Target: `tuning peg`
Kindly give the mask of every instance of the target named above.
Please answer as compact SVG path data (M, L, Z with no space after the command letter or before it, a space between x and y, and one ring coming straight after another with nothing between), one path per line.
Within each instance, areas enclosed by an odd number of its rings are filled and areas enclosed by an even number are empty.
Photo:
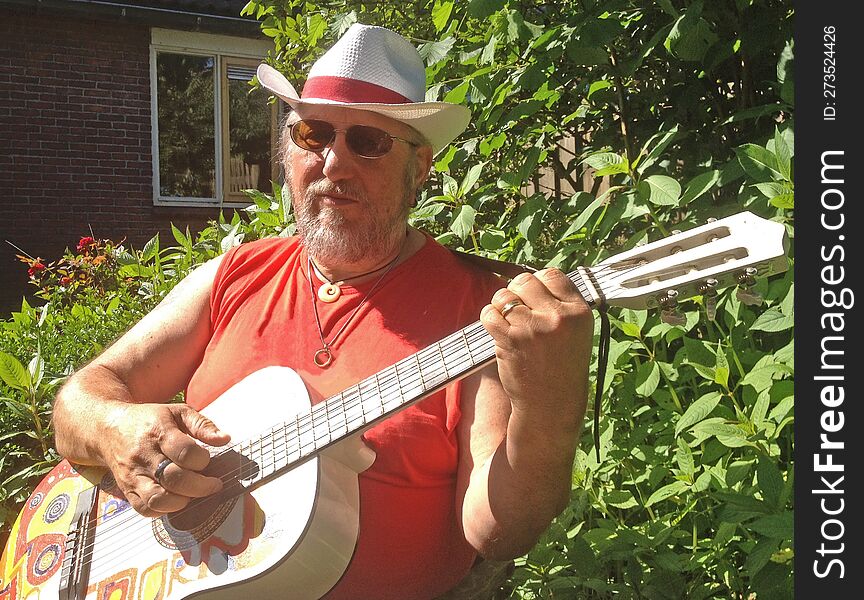
M703 295L704 299L706 314L709 319L713 321L716 316L717 293L716 288L718 284L718 279L710 278L700 285L699 291Z
M661 308L661 321L670 325L682 325L686 323L686 319L677 309L678 303L677 298L679 294L677 290L673 289L669 289L658 297L658 303Z
M686 317L678 311L674 309L662 309L660 317L662 322L671 325L679 325L683 326L686 322Z
M755 277L757 270L753 267L749 267L742 272L738 274L737 278L739 286L736 292L736 297L744 304L750 306L756 306L761 305L763 299L761 295L752 288L756 284Z

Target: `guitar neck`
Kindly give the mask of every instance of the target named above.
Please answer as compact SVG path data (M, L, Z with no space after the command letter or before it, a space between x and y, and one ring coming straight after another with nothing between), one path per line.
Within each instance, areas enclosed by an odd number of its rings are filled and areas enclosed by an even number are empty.
M478 320L471 324L386 368L299 414L292 420L278 424L259 437L242 443L233 449L254 463L255 469L242 478L241 486L250 489L288 468L300 464L332 445L377 423L438 391L447 385L472 373L495 358L495 342ZM588 270L581 268L568 275L590 306L595 304L597 295Z

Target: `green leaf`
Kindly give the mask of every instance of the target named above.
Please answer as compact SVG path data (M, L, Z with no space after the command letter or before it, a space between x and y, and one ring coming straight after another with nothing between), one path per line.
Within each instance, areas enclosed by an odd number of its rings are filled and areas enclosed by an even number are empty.
M507 4L507 0L470 0L467 10L468 14L480 20L483 20L495 13Z
M641 328L637 323L618 322L617 327L626 335L637 339L641 338Z
M44 374L45 362L41 354L37 352L33 357L28 365L28 371L32 388L38 389Z
M735 448L750 445L750 443L746 438L745 432L739 426L722 423L704 421L695 425L693 429L694 433L700 436L715 437L723 445L731 448Z
M792 181L791 163L794 150L783 135L778 128L775 128L775 134L773 139L771 140L769 148L775 155L777 159L777 163L785 180Z
M713 31L710 24L700 16L702 5L701 0L692 4L676 22L667 37L664 45L673 56L685 61L701 61L710 47L717 41L718 37Z
M491 152L503 146L506 141L507 137L505 133L501 132L496 135L485 137L480 143L479 147L480 151L483 156L489 156Z
M687 184L684 192L680 200L680 205L685 205L694 200L700 197L716 185L720 181L721 170L714 169L705 172L692 178Z
M648 397L653 394L660 382L660 372L657 363L652 361L640 363L636 376L636 393L644 397Z
M160 235L156 234L146 242L143 249L141 253L141 262L146 262L154 258L159 251L159 236Z
M516 42L520 40L526 40L532 37L531 31L527 26L521 13L515 10L510 10L507 15L507 28L508 40L511 42Z
M690 337L683 338L684 346L684 363L692 365L700 365L712 367L716 365L716 355L710 344L702 340L695 339Z
M579 232L586 224L598 207L600 207L603 203L603 198L596 198L582 211L567 229L564 234L560 237L560 241L564 240L575 233ZM574 197L580 194L589 195L585 192L577 192Z
M757 467L757 481L764 500L771 506L777 509L781 508L779 505L785 483L783 477L774 460L764 455L760 455Z
M417 48L420 55L425 61L427 66L431 66L443 61L447 58L456 42L456 37L450 36L443 40L424 43Z
M718 392L712 392L702 396L690 405L679 419L675 427L675 435L678 436L681 432L702 421L708 417L721 400L721 394Z
M476 184L479 179L485 164L486 163L481 163L474 165L469 169L459 187L458 195L461 197L465 196L470 189Z
M793 187L787 182L773 182L764 182L755 184L755 186L763 195L769 199L772 199L778 196L793 195Z
M182 247L187 249L191 249L191 243L187 237L171 222L171 228L174 238Z
M715 382L721 385L728 390L729 364L722 346L718 346L715 356L716 356L715 372L714 377Z
M683 481L675 481L656 490L648 499L645 504L645 508L670 497L681 493L689 488L689 484Z
M455 216L449 229L458 236L463 241L471 234L476 218L476 210L471 206L466 204L462 206L460 210Z
M633 494L630 490L612 490L605 493L603 498L606 504L622 509L634 508L639 505Z
M681 188L679 183L672 178L664 175L651 175L639 183L638 188L639 194L653 204L660 206L677 206L681 193Z
M751 330L774 332L786 331L794 327L794 317L790 315L783 315L778 307L773 307L760 315L750 327Z
M578 41L567 45L567 56L569 63L575 66L597 66L609 64L609 55L607 50L602 47L584 45Z
M25 391L30 389L32 381L30 374L23 364L16 359L15 357L4 352L0 352L0 377L6 384L14 389Z
M446 173L442 174L443 185L443 189L444 195L454 199L458 198L459 188L458 182L453 177Z
M597 170L619 165L626 162L623 156L610 152L601 152L590 155L583 159L582 163L587 165Z
M766 364L754 368L747 372L741 380L741 385L750 385L758 392L769 389L773 384L776 379L780 379L784 374L788 374L790 369L784 365L778 364Z
M307 27L306 42L310 47L314 47L323 36L327 29L327 22L319 13L313 13L307 17Z
M728 124L758 118L764 116L772 115L776 113L780 113L783 108L782 104L772 103L746 109L733 114L725 120L722 124Z
M674 140L678 133L678 125L675 125L672 129L654 134L645 144L640 153L640 157L644 155L646 157L639 161L639 165L636 170L641 174L658 160L668 145Z
M752 178L760 181L779 180L784 180L785 178L780 167L776 156L766 148L755 144L745 144L734 149L741 166L747 174Z
M681 472L691 477L695 474L695 463L692 451L685 441L678 436L677 441L676 461Z
M526 201L519 209L517 217L517 229L521 235L531 242L535 242L540 232L543 217L545 213L545 199L535 196Z
M504 247L507 242L507 236L503 231L486 228L480 234L479 238L480 244L484 249L492 251L498 250Z
M599 80L590 84L588 92L586 97L590 99L593 94L602 90L607 89L613 86L611 82L607 80Z
M437 31L442 31L447 25L450 19L453 7L453 2L451 1L442 2L436 0L432 10L432 21Z
M747 528L760 534L770 538L784 540L791 540L793 536L794 526L794 519L792 511L786 511L780 514L768 515L757 520L749 524Z

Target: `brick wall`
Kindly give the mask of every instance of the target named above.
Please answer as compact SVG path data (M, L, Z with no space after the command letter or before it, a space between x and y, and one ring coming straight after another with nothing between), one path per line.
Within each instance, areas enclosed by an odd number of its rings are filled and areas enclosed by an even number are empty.
M7 241L30 254L50 260L58 258L65 247L74 247L82 235L126 241L138 249L159 230L164 243L173 244L169 223L196 231L217 214L216 209L153 207L152 184L149 61L149 30L148 26L68 17L49 18L24 10L0 8L0 131L0 318L6 318L9 310L20 307L21 296L33 287L26 285L26 270L15 258L16 251Z

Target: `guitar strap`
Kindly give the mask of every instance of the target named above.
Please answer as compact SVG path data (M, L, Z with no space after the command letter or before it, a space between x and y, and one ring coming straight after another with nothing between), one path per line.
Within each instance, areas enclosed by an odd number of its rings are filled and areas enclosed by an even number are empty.
M512 279L519 274L525 272L536 272L538 269L525 265L502 261L468 253L455 249L449 248L450 251L458 257L467 261L479 267L492 272L507 279Z
M600 416L602 395L605 384L611 333L609 320L607 312L608 308L606 300L601 291L601 298L595 307L598 311L601 321L600 335L598 343L598 356L597 377L593 407L593 434L596 458L599 465L601 459L600 452ZM525 265L498 260L472 254L449 248L454 255L482 268L492 272L509 280L524 272L537 272L535 268Z

